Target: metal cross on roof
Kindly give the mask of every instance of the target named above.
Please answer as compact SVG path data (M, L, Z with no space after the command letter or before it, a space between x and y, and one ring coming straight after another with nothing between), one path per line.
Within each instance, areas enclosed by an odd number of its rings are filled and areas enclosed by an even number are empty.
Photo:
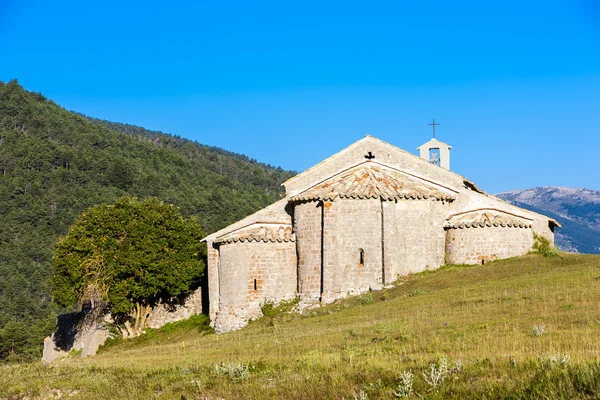
M435 119L433 119L432 123L431 123L427 125L432 126L433 130L433 138L435 138L436 132L435 134L436 128L436 126L439 126L440 124L435 122Z

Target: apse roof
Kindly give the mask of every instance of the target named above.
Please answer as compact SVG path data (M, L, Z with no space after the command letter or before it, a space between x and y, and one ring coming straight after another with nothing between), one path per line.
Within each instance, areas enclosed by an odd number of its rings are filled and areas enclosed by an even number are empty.
M216 243L254 242L291 242L295 241L295 237L292 231L291 225L259 223L238 229L215 239Z
M296 195L290 197L291 201L327 200L332 201L340 198L345 199L365 199L380 198L384 200L423 199L454 200L455 196L424 180L388 167L372 162L367 162L356 167L340 173Z
M449 217L444 225L445 228L451 228L460 229L464 228L503 227L528 228L532 227L533 222L531 219L502 211L494 209L481 209L453 215Z

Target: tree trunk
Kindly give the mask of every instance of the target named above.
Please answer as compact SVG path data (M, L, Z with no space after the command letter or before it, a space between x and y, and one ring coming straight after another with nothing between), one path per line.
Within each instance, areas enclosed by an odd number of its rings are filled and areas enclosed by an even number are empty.
M135 337L134 332L129 321L126 321L124 324L126 329L127 335L127 337L125 332L123 332L123 338L126 339L130 338Z
M132 337L136 337L142 334L143 330L146 325L146 321L151 309L150 305L141 305L140 303L136 303L135 311L132 312L132 317L134 317L134 325L132 328L128 321L126 324L129 332L131 329L130 336Z

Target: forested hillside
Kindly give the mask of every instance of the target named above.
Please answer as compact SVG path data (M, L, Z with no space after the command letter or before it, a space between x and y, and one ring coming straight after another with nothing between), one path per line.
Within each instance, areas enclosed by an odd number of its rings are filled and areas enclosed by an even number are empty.
M184 216L196 216L207 233L225 226L277 200L283 194L279 184L294 174L220 149L207 147L188 140L132 126L91 119L65 110L40 94L26 91L15 80L7 83L0 82L0 359L30 357L40 357L43 337L51 333L57 309L52 307L49 282L53 247L58 237L64 233L82 211L96 204L113 201L124 194L142 197L155 196L165 202L179 206Z

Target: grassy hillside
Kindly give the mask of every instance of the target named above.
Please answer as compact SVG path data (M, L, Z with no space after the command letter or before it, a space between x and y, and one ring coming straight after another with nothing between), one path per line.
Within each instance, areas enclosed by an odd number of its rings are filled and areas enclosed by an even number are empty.
M0 359L40 358L43 338L53 331L57 309L51 305L49 281L53 248L56 241L85 209L100 203L111 202L124 195L143 197L155 196L167 203L176 204L185 216L196 216L207 233L225 226L279 199L282 194L281 183L294 174L219 149L211 148L170 135L154 132L150 135L141 128L98 121L93 122L82 116L65 110L38 93L25 91L15 80L8 83L0 83Z
M72 358L50 366L35 364L0 367L0 392L5 396L48 396L54 393L89 399L123 398L138 399L195 399L244 398L301 399L346 398L391 399L408 387L408 370L413 374L413 398L596 398L600 392L600 340L600 256L567 254L560 258L546 258L535 255L489 263L484 266L452 266L408 277L391 289L344 300L300 315L272 313L239 331L221 335L201 334L190 326L149 332L146 336L109 347L96 357L85 359Z

